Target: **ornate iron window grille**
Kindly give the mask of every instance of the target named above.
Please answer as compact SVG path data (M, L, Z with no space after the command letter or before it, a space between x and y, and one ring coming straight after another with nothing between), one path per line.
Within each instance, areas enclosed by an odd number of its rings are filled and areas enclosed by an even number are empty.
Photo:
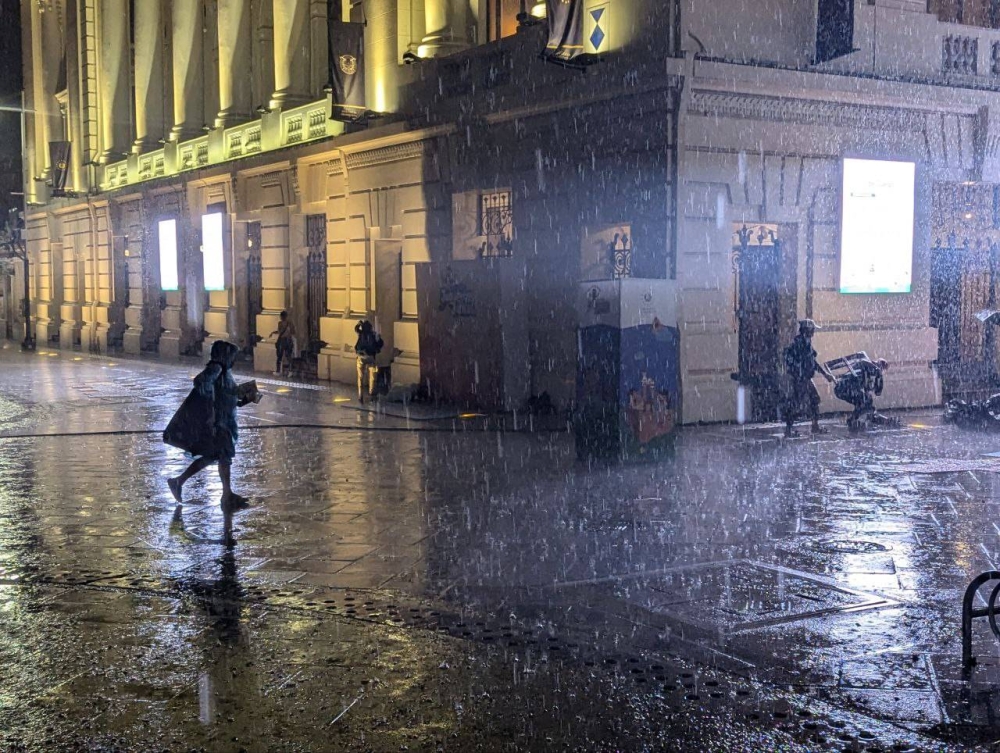
M498 191L482 194L480 204L480 235L485 238L481 250L481 257L510 257L513 251L512 240L513 218L511 191Z
M307 286L308 336L310 351L317 352L320 346L320 319L327 314L327 258L326 237L327 216L323 215L307 215L306 220L306 240L309 251L307 261Z
M614 237L608 249L612 264L612 273L614 279L618 279L627 278L632 276L632 253L633 247L631 238L627 232L620 233L615 233Z

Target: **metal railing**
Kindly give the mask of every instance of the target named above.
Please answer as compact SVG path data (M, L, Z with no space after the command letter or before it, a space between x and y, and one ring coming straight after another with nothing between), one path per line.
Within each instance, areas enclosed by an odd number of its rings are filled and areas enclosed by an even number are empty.
M968 668L975 664L976 660L972 652L972 642L973 620L987 616L991 629L996 637L1000 640L1000 627L997 623L996 604L1000 591L1000 571L987 571L976 577L969 585L964 594L962 610L962 662L964 668ZM993 587L985 608L975 608L973 604L981 586L992 581L998 581L997 585Z

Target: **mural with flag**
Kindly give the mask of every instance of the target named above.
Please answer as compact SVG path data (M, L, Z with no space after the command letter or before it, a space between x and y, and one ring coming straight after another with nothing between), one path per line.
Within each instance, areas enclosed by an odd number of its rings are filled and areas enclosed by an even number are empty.
M342 121L355 121L364 117L367 112L365 96L364 35L365 25L361 23L350 23L330 19L328 29L330 77L330 83L332 90L332 106L331 119Z
M68 177L68 170L70 158L71 145L70 141L57 141L49 143L51 170L52 194L57 196L65 194Z
M549 27L549 36L544 57L561 62L570 62L585 52L583 36L584 30L584 0L546 0L547 15Z

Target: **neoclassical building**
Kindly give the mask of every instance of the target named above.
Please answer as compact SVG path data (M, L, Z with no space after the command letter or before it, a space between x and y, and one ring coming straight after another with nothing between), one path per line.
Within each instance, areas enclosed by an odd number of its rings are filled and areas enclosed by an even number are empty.
M825 358L862 350L895 362L885 400L896 406L932 405L971 374L991 380L997 359L992 335L972 314L995 303L1000 76L1000 32L985 0L889 0L813 5L795 0L578 0L580 56L567 62L546 59L546 7L518 0L22 0L27 124L26 187L33 321L39 344L98 352L157 353L165 360L199 352L204 342L223 336L243 346L261 371L274 369L273 333L280 312L287 309L298 331L302 368L325 380L352 380L354 325L373 318L385 338L395 384L421 384L449 353L459 388L446 397L488 408L516 408L542 394L568 408L576 392L578 299L581 281L624 275L671 280L677 301L683 421L734 419L738 382L748 385L755 418L774 414L767 376L780 368L780 349L804 316L822 323L816 346ZM916 164L912 284L906 293L847 295L839 283L843 159L897 160ZM363 25L364 119L333 119L328 33L330 17ZM20 313L12 299L0 314L18 326ZM827 393L825 408L843 408Z

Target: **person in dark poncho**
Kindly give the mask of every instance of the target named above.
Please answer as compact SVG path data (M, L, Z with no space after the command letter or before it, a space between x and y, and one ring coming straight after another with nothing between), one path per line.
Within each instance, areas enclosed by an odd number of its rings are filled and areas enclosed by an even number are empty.
M232 375L231 370L239 351L236 345L225 341L216 341L212 346L210 360L204 370L194 378L194 389L188 399L197 398L191 405L202 406L202 416L185 415L182 441L171 441L168 437L174 422L168 427L164 439L197 457L180 476L168 479L168 486L178 503L182 503L182 488L186 481L213 463L217 463L223 490L221 505L226 511L248 507L248 499L231 491L231 468L238 436L236 412L237 407L259 399L259 392L255 397L241 399L239 389Z
M784 351L784 363L789 382L789 388L784 407L785 437L794 437L793 425L801 413L805 412L811 420L813 434L824 433L819 424L819 394L812 380L817 372L823 375L828 381L833 382L834 378L827 368L817 360L817 354L812 345L812 338L818 326L812 320L806 319L799 322L799 333Z

